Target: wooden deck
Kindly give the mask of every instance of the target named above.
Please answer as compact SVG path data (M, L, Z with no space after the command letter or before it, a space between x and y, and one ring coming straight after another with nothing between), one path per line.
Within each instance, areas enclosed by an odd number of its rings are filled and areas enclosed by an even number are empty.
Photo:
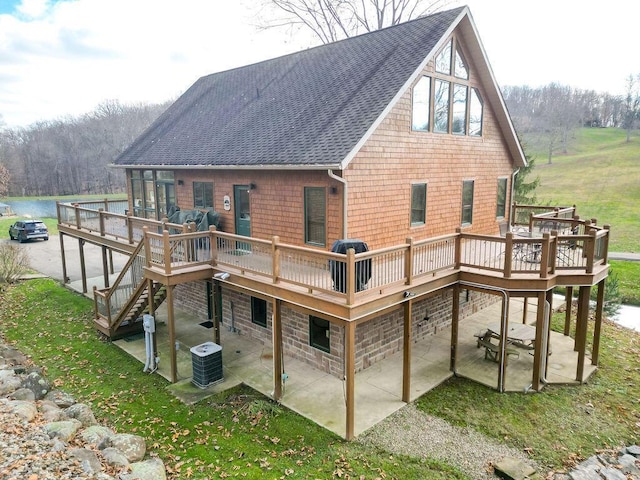
M351 251L346 255L280 243L277 237L268 240L245 237L217 231L192 232L187 225L178 225L74 205L58 204L59 229L62 234L74 237L124 253L131 252L140 241L144 241L147 261L146 275L156 281L171 285L212 277L217 272L230 273L229 282L248 289L256 289L293 303L307 305L345 321L361 319L377 311L402 303L406 295L418 296L430 293L458 281L464 281L502 290L536 292L548 291L556 286L595 285L608 275L606 256L609 230L579 220L554 217L551 225L559 230L544 233L541 226L550 225L550 220L541 213L538 228L531 219L528 228L538 233L530 237L507 233L505 237L458 233L358 254ZM364 288L357 288L355 278L362 268L367 268L370 279ZM344 278L335 279L335 271L329 267L332 263L341 265L340 273ZM343 286L336 290L336 282Z

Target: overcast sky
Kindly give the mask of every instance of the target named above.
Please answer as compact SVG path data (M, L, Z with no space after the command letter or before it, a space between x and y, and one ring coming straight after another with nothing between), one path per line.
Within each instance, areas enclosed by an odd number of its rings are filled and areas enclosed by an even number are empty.
M26 126L37 121L80 115L93 110L101 101L117 99L124 103L159 103L179 96L200 76L293 52L317 44L309 36L292 36L283 30L258 30L259 14L255 6L259 0L0 0L0 116L8 127ZM640 73L637 32L640 19L640 3L636 0L612 0L597 2L581 0L451 0L447 8L465 4L469 6L499 85L527 85L534 87L556 82L578 88L619 94L624 92L626 77Z

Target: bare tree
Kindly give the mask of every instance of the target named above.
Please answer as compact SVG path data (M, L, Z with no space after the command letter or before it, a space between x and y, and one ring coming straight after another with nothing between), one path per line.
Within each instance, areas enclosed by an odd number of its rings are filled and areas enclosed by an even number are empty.
M626 142L630 142L631 132L637 125L640 115L640 89L638 82L640 75L636 76L630 75L627 79L627 89L625 97L623 123L623 127L626 131Z
M263 5L277 12L275 18L272 14L266 16L272 20L262 26L266 28L277 27L299 27L310 30L321 42L327 44L341 39L395 25L436 11L451 3L451 0L263 0Z
M0 164L0 198L6 196L8 192L8 187L10 179L10 174L8 170L4 165Z
M110 100L98 105L94 111L80 117L38 122L27 127L15 129L0 128L0 165L5 166L11 176L8 194L13 196L28 195L57 195L95 193L120 193L125 189L124 172L118 169L111 169L107 166L167 107L168 103L160 105L123 105L116 101Z

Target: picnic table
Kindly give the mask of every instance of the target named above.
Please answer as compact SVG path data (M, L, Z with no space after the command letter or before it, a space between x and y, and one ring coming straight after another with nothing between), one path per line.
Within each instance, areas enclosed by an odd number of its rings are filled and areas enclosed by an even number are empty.
M524 324L514 323L507 326L506 339L506 356L512 356L519 357L519 352L517 349L534 350L536 329L532 326ZM486 330L476 333L478 348L485 347L485 359L498 361L499 348L501 337L501 326L500 322L496 322L489 325ZM495 344L493 340L498 340Z

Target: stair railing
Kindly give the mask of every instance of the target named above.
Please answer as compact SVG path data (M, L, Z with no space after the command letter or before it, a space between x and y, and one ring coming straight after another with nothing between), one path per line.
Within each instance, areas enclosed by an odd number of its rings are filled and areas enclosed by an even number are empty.
M143 291L145 286L143 269L146 264L144 245L144 238L138 244L119 275L110 288L102 289L94 289L94 306L95 314L97 319L101 318L106 320L109 326L112 326L134 296L139 297L140 286Z

